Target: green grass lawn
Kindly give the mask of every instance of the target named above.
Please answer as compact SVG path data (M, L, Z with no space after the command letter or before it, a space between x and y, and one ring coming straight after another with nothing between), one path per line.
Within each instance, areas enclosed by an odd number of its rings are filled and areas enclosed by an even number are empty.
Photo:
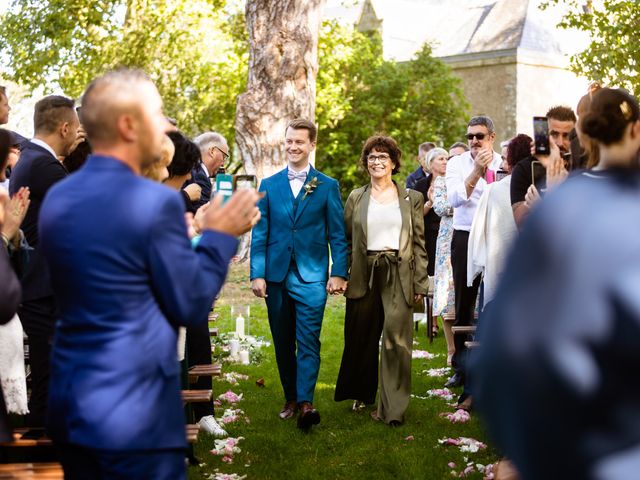
M250 423L239 422L226 426L231 436L244 438L239 445L243 452L235 455L233 464L226 464L209 452L215 443L212 438L201 434L194 450L202 465L189 468L189 479L207 478L212 472L237 473L251 479L388 479L452 479L449 461L463 467L469 461L484 464L496 461L498 455L490 447L477 453L462 453L454 446L442 446L437 443L439 438L466 436L486 442L486 436L476 418L465 424L452 424L438 414L454 411L444 400L437 398L421 399L413 398L407 411L405 424L396 428L372 421L368 411L352 414L350 402L334 403L333 395L343 347L344 297L330 297L326 309L322 332L321 366L314 403L321 415L321 423L309 433L299 431L294 420L283 421L276 417L284 402L272 345L263 349L263 360L257 365L224 364L223 372L233 371L249 375L249 379L235 386L214 379L213 389L216 396L230 389L245 396L238 405L250 419ZM229 311L232 304L251 304L250 333L271 341L264 302L251 295L246 266L232 267L228 282L215 309L222 314L216 323L222 333L235 328ZM447 378L428 377L422 370L446 366L445 340L441 334L430 345L425 335L425 328L422 324L415 338L419 343L413 347L441 355L433 360L413 359L413 394L425 396L428 389L441 388ZM473 473L466 478L481 479L483 474ZM265 387L259 387L255 381L264 377ZM222 414L222 409L217 408L216 415Z

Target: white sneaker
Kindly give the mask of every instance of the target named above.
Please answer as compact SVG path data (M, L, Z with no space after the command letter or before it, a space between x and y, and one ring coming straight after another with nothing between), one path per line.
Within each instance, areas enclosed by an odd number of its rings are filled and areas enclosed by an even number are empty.
M219 438L227 437L228 433L220 426L212 414L201 418L198 424L202 430Z

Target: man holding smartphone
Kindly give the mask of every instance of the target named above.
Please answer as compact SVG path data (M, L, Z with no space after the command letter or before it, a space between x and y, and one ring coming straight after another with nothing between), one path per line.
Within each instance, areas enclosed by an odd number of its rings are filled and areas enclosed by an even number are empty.
M531 163L538 160L545 169L558 170L559 166L550 166L549 149L547 154L532 156L521 161L515 166L512 172L511 189L511 198L512 210L516 224L520 229L529 211L529 207L525 198L530 187L534 185L535 191L530 193L534 196L547 187L547 179L549 171L544 173L536 174L536 179L532 178L532 171L536 173L536 166ZM571 108L564 106L553 106L546 114L548 121L548 136L549 142L557 146L562 158L570 154L571 141L570 136L571 131L575 128L576 120L575 114Z
M447 165L446 182L448 201L454 209L453 222L454 231L451 248L451 258L454 280L456 317L453 326L468 326L472 324L480 280L478 276L471 286L467 286L467 254L469 234L478 203L487 184L495 180L495 175L502 161L501 156L492 149L496 137L494 124L489 116L475 116L468 122L467 137L470 150L451 159ZM466 340L464 335L456 335L454 339L455 351L452 361L454 374L446 384L447 388L463 385L465 380ZM460 403L466 399L466 393L460 397Z

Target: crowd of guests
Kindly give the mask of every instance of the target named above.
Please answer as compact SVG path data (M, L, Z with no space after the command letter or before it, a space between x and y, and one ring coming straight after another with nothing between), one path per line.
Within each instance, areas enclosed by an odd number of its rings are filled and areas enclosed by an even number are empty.
M93 80L83 95L81 107L63 96L46 96L35 105L33 139L0 129L0 204L2 296L0 326L0 434L7 435L6 411L27 415L27 426L48 426L69 479L106 472L127 479L152 470L160 478L183 478L184 419L179 399L179 359L195 364L211 363L207 313L222 284L239 235L251 230L251 278L253 294L265 299L284 399L279 419L297 418L297 427L306 431L321 421L313 400L320 363L320 333L327 295L345 294L344 348L334 396L336 401L353 400L352 411L368 410L372 419L391 425L403 424L410 399L414 309L431 297L433 318L441 319L452 373L445 386L462 388L457 404L464 410L479 409L500 449L513 460L523 478L628 478L640 460L635 453L640 438L627 417L635 419L637 390L620 370L638 358L632 336L638 330L635 288L639 276L635 219L640 203L640 112L636 98L621 89L593 87L575 109L555 105L548 110L549 154L536 154L533 139L521 133L495 147L498 129L487 115L472 116L467 125L466 142L456 142L446 150L431 141L419 145L419 166L401 187L394 179L402 164L402 149L392 137L376 134L365 140L359 163L370 179L341 202L338 182L315 169L308 161L317 143L317 126L305 119L292 119L283 135L287 167L261 182L259 189L237 192L224 206L211 180L230 157L227 142L218 132L206 132L191 140L162 115L162 101L150 80L139 72L123 70ZM477 325L481 349L470 356L466 334L454 334L452 328ZM555 449L545 438L549 431L579 438L569 449ZM23 329L28 338L32 386L28 404L23 361ZM216 433L212 404L202 404L195 414ZM0 89L0 124L6 124L10 110L5 89ZM201 378L199 388L211 389L210 381ZM131 426L132 411L140 421Z

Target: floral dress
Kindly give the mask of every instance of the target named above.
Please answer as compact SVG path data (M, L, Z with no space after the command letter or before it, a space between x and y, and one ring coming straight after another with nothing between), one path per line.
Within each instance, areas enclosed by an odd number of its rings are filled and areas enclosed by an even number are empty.
M441 218L440 226L436 244L435 265L435 279L434 296L433 315L436 316L455 311L455 297L451 259L451 244L453 232L453 209L447 200L446 184L444 176L439 176L434 181L434 192L433 209Z

